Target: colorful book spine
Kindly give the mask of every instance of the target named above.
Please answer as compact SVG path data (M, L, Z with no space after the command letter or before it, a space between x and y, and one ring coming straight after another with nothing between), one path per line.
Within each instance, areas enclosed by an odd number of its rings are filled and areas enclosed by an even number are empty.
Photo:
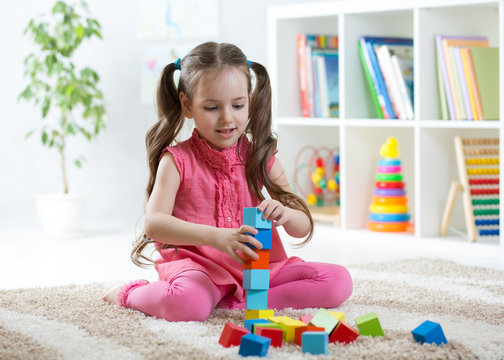
M384 112L386 112L385 107L385 102L383 97L379 89L378 84L375 73L372 67L366 47L365 43L363 39L361 39L358 44L359 52L365 76L367 80L375 106L378 118L385 118Z
M301 98L302 117L310 117L310 99L308 87L307 71L306 46L306 34L298 34L297 39L297 53L298 57L299 79L299 85Z
M461 56L461 47L453 47L453 53L456 65L456 68L460 86L461 92L467 120L474 120L474 117L469 97L468 88L464 72L464 69Z

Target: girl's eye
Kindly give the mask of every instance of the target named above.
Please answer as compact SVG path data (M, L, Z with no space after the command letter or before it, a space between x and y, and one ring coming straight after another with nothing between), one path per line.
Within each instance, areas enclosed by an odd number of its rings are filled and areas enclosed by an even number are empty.
M215 106L211 106L209 107L205 107L203 108L207 111L213 111L217 109L217 107Z
M244 107L244 104L237 104L232 106L236 109L240 109Z

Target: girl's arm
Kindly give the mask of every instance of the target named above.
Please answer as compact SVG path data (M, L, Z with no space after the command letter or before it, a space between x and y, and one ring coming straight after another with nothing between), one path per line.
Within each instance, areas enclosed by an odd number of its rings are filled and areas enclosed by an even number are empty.
M245 234L247 232L257 234L257 230L252 227L244 225L237 229L217 228L212 226L193 223L176 218L172 214L176 196L180 185L180 175L176 167L173 155L167 151L162 158L159 165L153 190L147 202L145 218L145 232L146 236L156 241L173 245L192 245L196 246L209 245L229 255L242 264L243 262L236 252L237 249L254 259L258 258L256 253L244 244L247 242L259 249L262 247L260 242L253 237Z
M270 194L272 198L264 200L259 206L259 210L264 211L263 217L272 221L274 226L283 226L288 234L293 237L300 238L304 237L310 232L310 221L307 215L302 211L290 208L282 204L274 198L274 194ZM288 182L285 172L278 159L276 159L270 171L269 175L270 179L286 191L293 192Z

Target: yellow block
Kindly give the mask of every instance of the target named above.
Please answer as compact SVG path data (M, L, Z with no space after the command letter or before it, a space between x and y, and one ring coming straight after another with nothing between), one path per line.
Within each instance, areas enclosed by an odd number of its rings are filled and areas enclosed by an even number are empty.
M342 322L346 322L345 318L346 320L345 314L344 312L328 311L329 313L340 321Z
M281 329L283 330L284 334L284 340L287 342L294 342L295 338L295 329L299 327L306 326L306 324L301 321L288 318L288 321L287 319L280 322Z
M275 323L282 323L280 322L285 321L294 320L287 316L273 316L275 317L270 317L266 319L268 320Z
M252 319L267 319L271 317L274 317L274 310L256 310L246 309L245 312L245 320Z

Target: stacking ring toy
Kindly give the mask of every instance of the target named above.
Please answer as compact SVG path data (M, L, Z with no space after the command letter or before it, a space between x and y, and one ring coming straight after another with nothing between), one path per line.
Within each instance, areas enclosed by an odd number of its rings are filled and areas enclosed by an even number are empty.
M406 204L408 200L407 197L403 196L375 196L372 198L372 202L378 204L382 205L383 204Z
M399 232L407 231L406 230L408 223L403 223L399 222L397 223L391 222L393 223L388 223L372 222L372 221L368 223L368 228L373 231L394 232L394 231Z
M407 205L383 205L371 204L369 208L370 211L374 213L405 213L409 210Z
M370 221L379 222L404 222L409 221L410 217L411 216L407 213L401 214L386 214L370 213L369 218Z
M398 165L395 165L391 166L378 166L377 169L377 173L386 174L390 174L401 173L402 169L402 166Z
M375 184L375 188L384 189L403 189L405 185L404 182L400 181L376 181Z
M375 178L376 180L381 181L400 181L403 179L403 175L399 174L377 174Z
M381 196L404 196L406 193L407 192L403 189L388 189L378 188L374 190L374 195Z
M401 165L401 161L397 159L393 160L389 159L380 159L378 162L378 166L396 166Z

